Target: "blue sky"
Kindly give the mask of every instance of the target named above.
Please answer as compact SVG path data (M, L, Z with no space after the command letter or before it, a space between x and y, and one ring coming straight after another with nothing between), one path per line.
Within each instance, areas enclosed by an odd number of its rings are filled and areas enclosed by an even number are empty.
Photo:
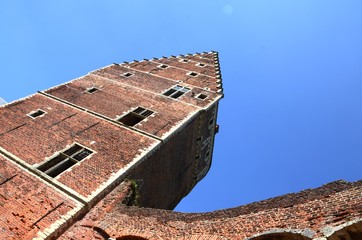
M1 80L0 95L8 102L86 74L90 71L115 62L215 50L219 52L225 96L220 105L219 116L220 132L217 136L212 167L208 175L176 209L180 211L199 212L232 207L284 194L318 186L339 179L353 181L361 179L362 153L362 2L358 0L306 0L284 1L277 0L191 1L115 1L85 1L5 0L0 2L0 60Z

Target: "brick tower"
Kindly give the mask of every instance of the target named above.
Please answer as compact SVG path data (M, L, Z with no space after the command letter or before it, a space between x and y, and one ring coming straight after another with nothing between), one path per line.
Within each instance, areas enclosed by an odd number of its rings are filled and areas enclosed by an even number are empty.
M113 64L66 83L0 107L0 239L222 239L251 239L256 240L279 239L319 239L340 240L361 239L361 228L362 209L361 204L362 182L350 183L338 181L314 190L309 190L231 209L201 214L184 214L171 211L207 173L211 164L215 133L218 131L217 118L218 104L223 95L217 52L200 53Z

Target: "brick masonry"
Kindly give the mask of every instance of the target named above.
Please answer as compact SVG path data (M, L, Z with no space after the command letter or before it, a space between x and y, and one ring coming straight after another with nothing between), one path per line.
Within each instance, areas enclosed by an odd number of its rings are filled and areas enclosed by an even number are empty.
M179 213L165 210L124 206L118 197L130 191L122 185L122 194L111 194L104 199L81 221L63 235L61 239L77 239L73 236L80 236L89 239L107 239L99 237L100 232L109 238L118 239L123 236L136 236L148 239L251 239L256 240L279 239L341 239L361 239L362 201L362 181L351 183L343 181L336 181L315 189L306 190L299 193L289 194L283 196L262 201L235 208L206 213L192 214ZM120 187L114 191L120 191Z
M286 239L351 240L362 239L361 234L361 182L352 183L337 181L315 189L287 195L231 209L199 214L185 214L171 211L207 173L211 165L215 135L218 130L217 120L218 104L223 95L218 53L208 52L151 59L110 65L68 82L0 107L0 239L215 239L248 239L261 240ZM72 155L69 150L74 145L87 151ZM44 166L57 170L59 175L52 176ZM131 119L134 123L121 120ZM146 109L149 114L142 115Z

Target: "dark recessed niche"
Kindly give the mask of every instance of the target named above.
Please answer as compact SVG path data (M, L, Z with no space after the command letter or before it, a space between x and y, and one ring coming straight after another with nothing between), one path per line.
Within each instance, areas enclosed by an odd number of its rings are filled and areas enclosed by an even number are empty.
M86 91L91 94L92 93L97 92L99 89L95 87L91 87L93 88L90 88Z
M168 65L162 64L157 67L164 69L165 69L169 67Z
M30 113L27 115L33 118L36 118L41 116L45 114L46 112L40 109L38 110Z
M126 77L130 77L134 75L133 73L127 72L128 73L124 73L123 76Z
M207 98L208 96L206 94L202 94L202 93L198 95L197 98L203 100Z
M191 77L195 77L199 74L195 72L191 72L187 75L193 76Z

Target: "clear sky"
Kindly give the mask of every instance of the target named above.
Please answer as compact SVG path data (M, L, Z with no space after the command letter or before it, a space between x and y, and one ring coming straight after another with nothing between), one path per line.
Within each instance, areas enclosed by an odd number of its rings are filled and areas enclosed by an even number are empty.
M220 131L216 138L213 165L208 175L175 210L190 212L199 212L232 207L284 194L318 186L339 179L354 181L362 179L362 0L297 0L293 1L277 0L209 0L189 1L109 0L105 1L75 0L52 1L46 0L1 0L0 5L0 65L1 75L0 96L9 101L17 99L86 74L94 69L117 62L214 50L219 52L225 97L220 104L219 117Z

